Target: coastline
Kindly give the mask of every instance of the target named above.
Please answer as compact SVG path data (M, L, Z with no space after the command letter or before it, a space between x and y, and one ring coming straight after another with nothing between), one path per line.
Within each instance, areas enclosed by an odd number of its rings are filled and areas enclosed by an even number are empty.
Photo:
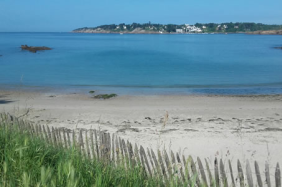
M282 144L282 139L281 135L282 131L282 95L249 95L245 96L209 95L142 95L144 96L124 95L106 100L96 99L92 98L90 94L66 93L59 93L47 91L25 91L21 90L15 91L1 89L0 92L0 112L6 112L31 121L36 123L59 127L74 128L94 128L116 134L135 143L155 149L160 148L164 148L182 152L197 157L212 159L216 156L226 159L243 159L256 160L262 164L267 160L272 161L274 166L276 161L281 161L282 154L278 151ZM166 114L168 114L168 120L164 121Z

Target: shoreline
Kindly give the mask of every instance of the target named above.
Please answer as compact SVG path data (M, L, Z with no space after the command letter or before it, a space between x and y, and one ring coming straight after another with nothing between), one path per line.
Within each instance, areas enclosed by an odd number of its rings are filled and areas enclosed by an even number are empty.
M282 158L282 153L276 150L280 150L282 143L282 95L240 96L225 96L211 95L207 96L195 95L168 95L132 96L124 95L105 100L91 98L90 94L77 94L72 93L64 94L60 94L51 92L15 91L4 90L0 89L0 112L7 112L23 119L29 120L37 124L41 124L72 129L76 128L91 129L98 129L115 134L134 143L155 149L165 148L171 150L195 157L214 159L215 156L219 156L225 159L243 159L256 160L262 164L267 160L273 165Z
M44 93L49 92L60 94L72 94L72 93L89 95L89 91L95 91L95 94L116 94L122 96L186 96L223 96L221 97L228 96L237 97L243 96L247 97L248 96L265 96L282 95L282 88L280 84L259 85L247 86L248 85L242 86L232 85L228 86L224 85L220 86L202 86L180 87L151 87L111 86L72 85L67 86L55 85L46 85L42 86L32 85L11 84L13 85L5 84L0 84L0 90L7 91L15 92L19 91L28 92L40 92Z

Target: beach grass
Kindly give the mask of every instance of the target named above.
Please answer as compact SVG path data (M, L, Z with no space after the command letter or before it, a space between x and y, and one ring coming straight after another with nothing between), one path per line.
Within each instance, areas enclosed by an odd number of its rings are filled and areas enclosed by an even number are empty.
M22 186L26 187L31 186L63 186L71 187L80 186L159 186L163 186L163 183L157 178L148 177L141 167L130 168L126 168L122 166L114 166L113 164L103 162L93 159L87 159L74 148L69 149L59 148L49 145L45 142L37 138L32 138L27 132L19 133L17 129L12 129L4 128L2 123L0 130L0 186Z

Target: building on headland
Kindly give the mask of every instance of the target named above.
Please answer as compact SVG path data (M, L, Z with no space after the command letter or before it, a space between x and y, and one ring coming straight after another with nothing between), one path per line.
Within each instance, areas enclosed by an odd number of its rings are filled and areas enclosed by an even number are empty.
M183 33L183 29L176 29L176 33Z
M201 28L197 27L193 25L185 24L185 28L186 26L185 31L188 32L202 32Z
M238 29L240 27L238 26L234 26L235 29Z
M227 25L223 25L223 28L226 29L229 27Z
M206 26L202 26L202 29L206 29Z

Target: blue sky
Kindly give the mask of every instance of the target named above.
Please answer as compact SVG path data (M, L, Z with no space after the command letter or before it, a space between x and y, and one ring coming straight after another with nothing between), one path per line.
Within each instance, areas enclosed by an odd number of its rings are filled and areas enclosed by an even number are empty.
M133 22L143 23L147 22L167 24L168 23L187 24L215 22L215 23L226 22L256 22L272 24L282 24L282 0L173 0L89 0L0 0L0 32L19 32L24 31L45 32L61 32L70 31L74 29L87 26L89 27L104 24L132 23Z

